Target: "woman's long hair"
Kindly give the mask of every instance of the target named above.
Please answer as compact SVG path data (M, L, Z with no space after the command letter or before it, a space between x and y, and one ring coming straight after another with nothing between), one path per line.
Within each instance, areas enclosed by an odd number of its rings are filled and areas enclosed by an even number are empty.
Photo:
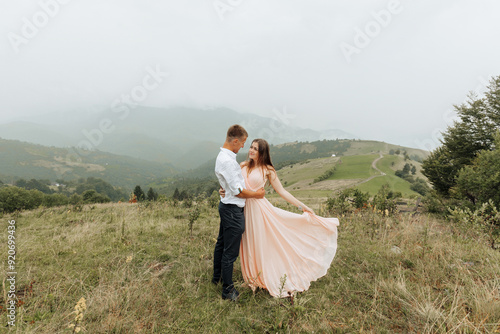
M247 169L249 173L253 168L258 167L266 168L268 171L275 170L271 160L269 145L267 141L263 139L258 138L253 140L251 144L256 143L258 144L258 160L256 164L252 159L247 159Z

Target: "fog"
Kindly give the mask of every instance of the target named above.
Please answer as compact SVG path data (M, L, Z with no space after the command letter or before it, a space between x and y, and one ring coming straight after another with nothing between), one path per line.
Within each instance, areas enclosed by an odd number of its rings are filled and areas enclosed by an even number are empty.
M429 150L439 145L439 135L454 119L453 105L463 103L470 91L483 93L490 77L499 75L500 43L498 36L500 29L500 2L491 0L479 1L407 1L403 0L323 1L260 0L152 1L113 0L107 1L70 1L66 0L14 1L0 0L0 124L16 120L30 120L33 116L51 112L65 113L89 112L112 107L116 100L130 94L135 100L128 102L155 107L185 106L205 109L208 114L213 107L227 107L239 112L284 119L287 124L317 130L340 129L364 139L372 139Z

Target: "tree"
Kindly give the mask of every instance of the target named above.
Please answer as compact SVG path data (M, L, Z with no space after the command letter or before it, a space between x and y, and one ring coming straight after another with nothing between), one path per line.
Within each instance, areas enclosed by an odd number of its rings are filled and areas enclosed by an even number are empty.
M180 200L180 193L178 189L179 188L176 188L172 197L172 198L176 200Z
M190 196L186 190L185 189L183 190L182 191L179 196L179 200L183 200L182 201L190 198Z
M110 184L101 179L93 177L90 177L86 179L82 178L78 180L78 184L77 184L75 192L78 194L83 194L87 190L94 190L98 193L108 196L111 200L117 201L123 197L127 197L129 195L121 189L116 189Z
M9 186L7 187L0 188L0 212L4 212L9 213L17 211L33 209L43 204L44 194L37 190L26 190L26 189L14 186Z
M455 183L455 168L451 162L450 153L442 146L440 146L430 154L428 158L424 162L422 166L422 172L429 180L438 194L447 195L449 190Z
M26 189L27 190L38 190L44 193L48 194L52 194L53 192L48 186L49 183L50 185L50 181L46 180L40 180L32 179L28 181L27 181L23 179L18 179L14 184L15 186Z
M437 191L442 195L449 196L450 189L456 185L458 175L461 169L468 165L470 165L478 153L483 150L491 150L494 141L493 137L495 132L500 129L500 76L491 79L488 89L483 98L479 98L473 93L469 94L467 101L460 105L454 106L460 120L456 122L443 133L442 145L432 152L428 158L423 162L423 173L429 180Z
M410 189L418 193L423 196L424 196L428 193L430 189L426 182L422 179L420 178L416 178L416 180L411 184Z
M147 200L150 201L156 201L158 197L158 193L157 193L153 190L154 189L150 187L147 193Z
M456 186L452 188L452 192L459 197L468 199L474 204L482 204L492 200L493 204L500 208L500 131L496 134L494 150L484 150L478 153L477 157L473 160L471 165L468 165L461 169L457 177Z
M14 185L17 187L26 189L27 183L27 181L26 180L21 178L21 179L18 180L14 182Z
M137 185L134 190L134 192L133 192L136 197L138 201L143 201L145 199L145 195L143 191L139 185Z
M103 195L97 192L93 189L89 190L86 190L82 195L83 201L86 203L106 203L111 201L109 197L105 195Z
M414 181L412 177L410 175L411 165L408 163L406 163L403 168L402 170L397 170L395 173L395 175L406 180L411 183L415 182Z
M411 169L411 165L407 163L406 163L403 168L403 174L405 175L409 175Z
M411 170L411 174L414 175L416 174L416 167L413 165L412 164Z

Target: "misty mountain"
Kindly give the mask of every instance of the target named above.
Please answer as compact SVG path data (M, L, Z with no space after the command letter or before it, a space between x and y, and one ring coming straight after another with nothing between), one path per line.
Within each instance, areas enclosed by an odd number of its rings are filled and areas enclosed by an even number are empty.
M0 139L0 159L1 163L0 180L11 183L19 178L30 179L47 179L54 181L58 179L69 180L76 180L80 178L94 177L102 179L114 185L131 189L138 184L146 184L159 178L167 178L177 174L178 170L171 165L158 163L125 156L121 156L100 151L81 151L63 148L50 147L11 140Z
M318 131L289 126L290 115L283 111L275 110L272 118L258 116L253 114L242 114L226 108L210 109L198 109L179 107L166 109L138 106L129 109L122 106L114 109L104 108L88 111L77 110L58 113L51 113L28 120L23 119L0 125L0 138L19 140L47 146L64 147L78 147L132 157L162 163L168 163L178 168L191 169L199 166L215 156L225 139L225 134L229 126L237 123L243 125L249 133L249 140L256 138L264 138L272 144L279 144L288 142L343 138L354 138L355 136L340 130Z

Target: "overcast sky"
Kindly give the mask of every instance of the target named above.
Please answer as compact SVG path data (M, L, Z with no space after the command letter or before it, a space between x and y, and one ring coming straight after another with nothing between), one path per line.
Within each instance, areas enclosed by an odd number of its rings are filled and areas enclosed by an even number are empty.
M110 106L124 95L136 94L133 103L161 107L178 105L210 109L215 106L226 106L237 111L287 119L290 124L315 129L340 129L364 138L421 148L437 146L437 136L453 119L453 104L463 103L469 91L483 92L489 77L500 75L500 1L496 0L381 0L307 0L202 0L198 1L138 0L37 0L0 1L0 122L52 111L95 110L95 106Z

